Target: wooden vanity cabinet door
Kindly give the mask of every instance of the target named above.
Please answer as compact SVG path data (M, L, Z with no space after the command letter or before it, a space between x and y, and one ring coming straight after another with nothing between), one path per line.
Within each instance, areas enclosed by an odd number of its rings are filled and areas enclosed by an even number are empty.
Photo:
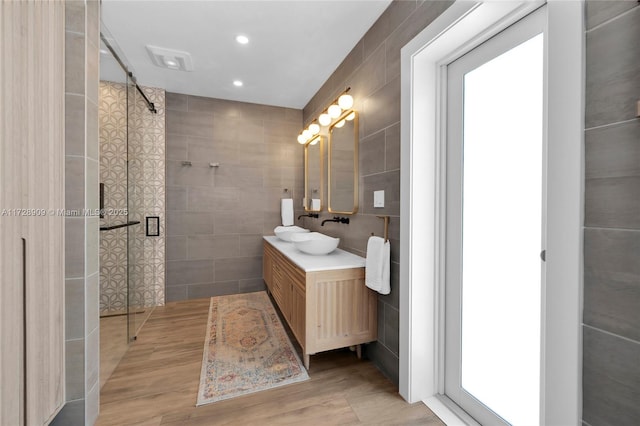
M272 280L273 274L272 275L273 261L273 250L267 242L263 242L263 278L269 291L269 292L273 292L273 284Z
M306 316L306 301L304 288L296 283L292 283L291 304L291 328L298 341L304 349L305 348Z

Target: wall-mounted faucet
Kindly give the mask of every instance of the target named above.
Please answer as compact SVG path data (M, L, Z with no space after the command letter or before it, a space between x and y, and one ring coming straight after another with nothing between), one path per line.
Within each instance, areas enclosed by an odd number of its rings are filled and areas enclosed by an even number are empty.
M298 216L298 220L303 217L319 218L319 214L317 213L307 213L309 214L305 214Z
M346 224L349 224L350 220L349 218L343 217L334 216L333 219L327 219L322 221L321 226L325 226L323 225L327 222L334 222Z

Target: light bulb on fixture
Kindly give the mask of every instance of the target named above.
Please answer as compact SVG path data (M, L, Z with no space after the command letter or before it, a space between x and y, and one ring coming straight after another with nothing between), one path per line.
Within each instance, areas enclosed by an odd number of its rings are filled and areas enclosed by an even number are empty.
M344 110L348 110L349 109L353 106L354 102L352 95L344 94L339 97L338 101L338 105Z
M345 120L350 121L352 121L355 117L355 111L351 112L345 119Z
M320 138L315 138L311 143L310 141L310 145L315 145L319 142Z
M320 131L320 126L316 123L312 123L311 125L310 123L309 129L312 135L317 135Z
M304 129L306 130L303 130L302 134L305 138L308 141L311 137L312 136L310 131L308 129Z
M326 113L322 113L318 118L320 125L324 126L328 126L331 122L331 117Z
M299 144L305 144L307 140L301 133L299 136L298 134L297 140Z
M345 122L344 118L343 120L342 120L335 124L336 129L337 128L340 128L344 126Z
M330 117L333 118L338 118L340 115L342 111L341 107L335 104L334 104L330 106L329 106L328 110L327 110Z

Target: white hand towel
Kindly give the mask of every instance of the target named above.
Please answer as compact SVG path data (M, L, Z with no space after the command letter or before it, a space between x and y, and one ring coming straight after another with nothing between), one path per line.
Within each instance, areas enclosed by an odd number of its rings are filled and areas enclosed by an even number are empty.
M281 210L282 226L290 226L294 224L294 218L293 199L288 198L286 199L281 199Z
M312 204L311 209L316 211L320 210L321 206L321 200L319 199L312 199Z
M390 245L389 241L385 242L383 238L375 236L369 238L367 246L365 277L366 286L382 294L390 294Z

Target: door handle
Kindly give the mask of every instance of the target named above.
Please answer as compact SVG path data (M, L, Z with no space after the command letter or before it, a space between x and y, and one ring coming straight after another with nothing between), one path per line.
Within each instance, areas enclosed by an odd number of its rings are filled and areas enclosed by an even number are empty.
M546 250L542 250L540 254L540 257L543 262L546 262Z

